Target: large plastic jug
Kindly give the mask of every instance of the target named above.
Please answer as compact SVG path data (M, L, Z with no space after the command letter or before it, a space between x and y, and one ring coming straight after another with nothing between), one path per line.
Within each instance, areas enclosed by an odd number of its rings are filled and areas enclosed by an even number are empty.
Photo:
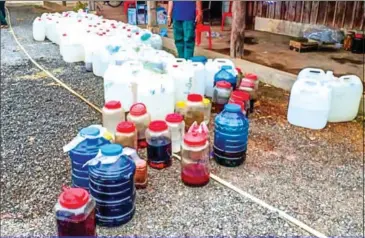
M291 90L289 105L288 110L288 120L291 124L302 127L306 128L315 129L321 129L326 126L329 114L331 102L331 88L327 85L323 85L320 81L313 79L306 78L301 80L297 80L294 84Z
M175 88L175 101L186 101L188 95L191 93L193 81L193 77L194 75L191 69L189 71L189 66L186 60L181 58L177 58L172 61L170 66L168 68L168 73L172 78L174 80Z
M308 79L318 80L319 81L324 80L326 79L326 75L324 71L322 69L316 68L303 68L299 73L297 77L297 80Z
M237 85L237 75L232 67L233 66L222 66L220 70L218 71L214 77L214 86L217 82L222 81L226 81L230 83L233 88L233 90L235 90Z
M186 69L190 72L191 71L193 75L192 80L192 84L191 88L190 93L204 95L205 91L205 69L204 64L200 62L196 62L188 61L188 69Z
M126 223L132 219L135 211L135 202L136 192L134 180L134 177L136 169L135 163L127 156L122 154L123 150L122 146L118 144L109 144L101 147L100 152L96 158L89 162L90 192L96 203L96 220L98 225L110 227L118 226Z
M213 147L215 160L220 164L226 166L237 166L243 163L246 157L248 138L249 122L245 115L243 114L240 106L236 104L226 104L223 111L215 117L215 122L214 145Z
M144 80L144 81L140 80L138 81L137 92L137 102L141 102L145 104L150 115L152 120L164 120L166 115L174 112L175 100L175 92L174 83L172 79L166 74L155 73L151 72L145 72L144 74L145 76L139 79L144 79L148 78L148 81Z
M227 65L225 66L230 66L234 69L234 65L232 61L228 59L220 58L218 58L213 60L209 58L205 65L206 72L205 87L205 95L209 97L212 97L213 93L214 82L214 78L216 74L220 70L222 66Z
M84 61L85 57L84 47L81 43L81 36L77 34L73 34L69 35L65 33L64 35L63 33L61 40L62 50L62 52L60 47L60 50L64 61L70 63L76 62L80 62Z
M113 64L111 64L104 76L104 94L105 102L114 100L123 102L122 104L124 111L128 112L130 108L137 100L137 79L140 78L142 83L149 83L149 80L145 80L147 78L146 74L141 74L144 70L143 66L140 62L136 61L128 61L122 64L115 60Z
M163 44L161 36L157 34L152 34L152 36L150 42L151 46L155 49L160 50L162 50Z
M100 50L95 53L95 57L93 57L93 73L97 76L104 77L104 75L112 59L113 55L117 53L120 49L120 45L114 45L108 44L100 48Z
M81 130L75 138L68 144L63 148L65 153L67 151L71 160L72 172L72 187L80 187L89 190L89 178L88 167L83 165L95 157L98 153L100 147L106 144L110 144L110 141L104 138L103 135L104 131L99 128L94 126L90 126Z
M330 122L341 122L350 121L356 118L358 112L361 99L363 92L363 85L359 77L352 75L348 75L338 78L340 79L330 81L328 83L332 89L332 94L331 105L328 120Z
M33 22L33 36L34 40L39 41L44 41L46 36L45 22L39 17L37 17Z

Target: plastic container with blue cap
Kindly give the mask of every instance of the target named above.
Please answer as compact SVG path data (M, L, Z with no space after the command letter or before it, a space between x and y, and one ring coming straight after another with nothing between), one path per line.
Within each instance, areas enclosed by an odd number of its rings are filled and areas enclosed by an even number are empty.
M226 81L230 83L234 91L236 89L237 83L237 77L235 71L232 66L227 65L223 65L220 70L215 74L214 79L214 84L215 86L217 82L222 81Z
M205 63L207 62L207 59L208 61L207 57L203 56L194 56L189 59L193 62L206 64Z
M111 142L103 137L103 132L98 128L94 126L89 126L91 127L84 128L78 133L77 137L64 147L64 151L68 153L71 161L72 169L72 183L73 187L80 187L89 190L89 186L88 185L89 181L88 170L88 165L84 166L88 161L92 159L97 155L99 150L101 146L108 144Z
M226 104L223 111L216 116L215 120L214 147L213 145L214 156L215 160L221 165L233 167L234 166L238 166L243 163L246 157L247 145L248 139L249 121L242 112L240 106L235 104Z
M136 193L135 188L134 177L136 169L135 163L127 155L123 155L123 147L118 144L109 144L101 147L98 156L89 162L89 172L90 184L89 182L90 193L96 202L96 219L98 225L112 227L124 224L131 220L134 214L135 208L135 199Z

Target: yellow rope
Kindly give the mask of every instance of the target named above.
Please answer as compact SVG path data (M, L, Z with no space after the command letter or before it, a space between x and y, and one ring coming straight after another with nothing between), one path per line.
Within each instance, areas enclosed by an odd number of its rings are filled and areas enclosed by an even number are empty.
M282 211L272 206L235 186L230 183L211 173L210 176L212 179L226 187L236 192L242 196L263 207L273 212L277 213L279 217L283 218L284 220L288 221L304 230L313 235L320 238L327 238L327 236L312 228L308 226L302 222ZM45 69L34 60L28 53L18 40L12 27L10 19L10 13L6 7L6 9L8 15L9 23L9 29L18 45L31 61L34 64L41 70L45 72L48 76L54 80L64 88L80 99L86 103L95 110L102 113L101 109L89 101L53 75L49 71ZM181 161L181 157L175 154L172 156Z

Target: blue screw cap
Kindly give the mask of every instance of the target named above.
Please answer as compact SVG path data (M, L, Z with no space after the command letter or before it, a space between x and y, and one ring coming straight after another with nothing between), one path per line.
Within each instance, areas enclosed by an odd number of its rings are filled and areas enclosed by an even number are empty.
M83 136L98 136L100 134L100 130L98 128L94 127L86 127L88 128L84 128L80 131L80 135Z
M225 111L232 112L241 112L241 107L239 105L235 104L226 104L224 108Z
M105 145L100 148L101 150L102 155L109 156L113 156L120 155L123 151L123 147L121 145L117 144L109 144Z

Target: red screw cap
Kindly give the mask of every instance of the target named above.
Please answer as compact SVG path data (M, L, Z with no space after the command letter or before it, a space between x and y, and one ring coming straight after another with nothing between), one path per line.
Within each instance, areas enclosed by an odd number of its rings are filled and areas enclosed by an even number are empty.
M124 133L131 133L135 132L136 128L135 124L133 122L127 121L123 121L125 122L120 122L117 126L117 132Z
M225 81L218 81L216 84L217 87L222 88L228 89L231 88L231 84L229 82Z
M206 144L207 140L207 136L200 133L195 132L191 132L184 135L184 142L186 145L194 147L203 146Z
M189 100L187 101L194 102L202 102L203 100L203 99L202 95L198 94L189 94L187 98Z
M120 102L118 101L109 101L105 103L105 108L110 109L120 109L122 106Z
M149 130L150 130L154 132L160 132L168 129L168 127L165 121L159 120L155 120L157 121L152 121L149 125Z
M80 188L69 188L62 192L59 198L59 201L62 206L69 209L77 209L83 207L89 200L89 196L88 192L84 189Z
M167 122L172 123L179 123L183 121L183 119L182 115L181 115L177 113L171 113L173 114L168 114L165 119Z
M130 109L130 114L133 116L140 116L146 114L147 112L146 106L142 103L137 103L133 105L132 105Z

